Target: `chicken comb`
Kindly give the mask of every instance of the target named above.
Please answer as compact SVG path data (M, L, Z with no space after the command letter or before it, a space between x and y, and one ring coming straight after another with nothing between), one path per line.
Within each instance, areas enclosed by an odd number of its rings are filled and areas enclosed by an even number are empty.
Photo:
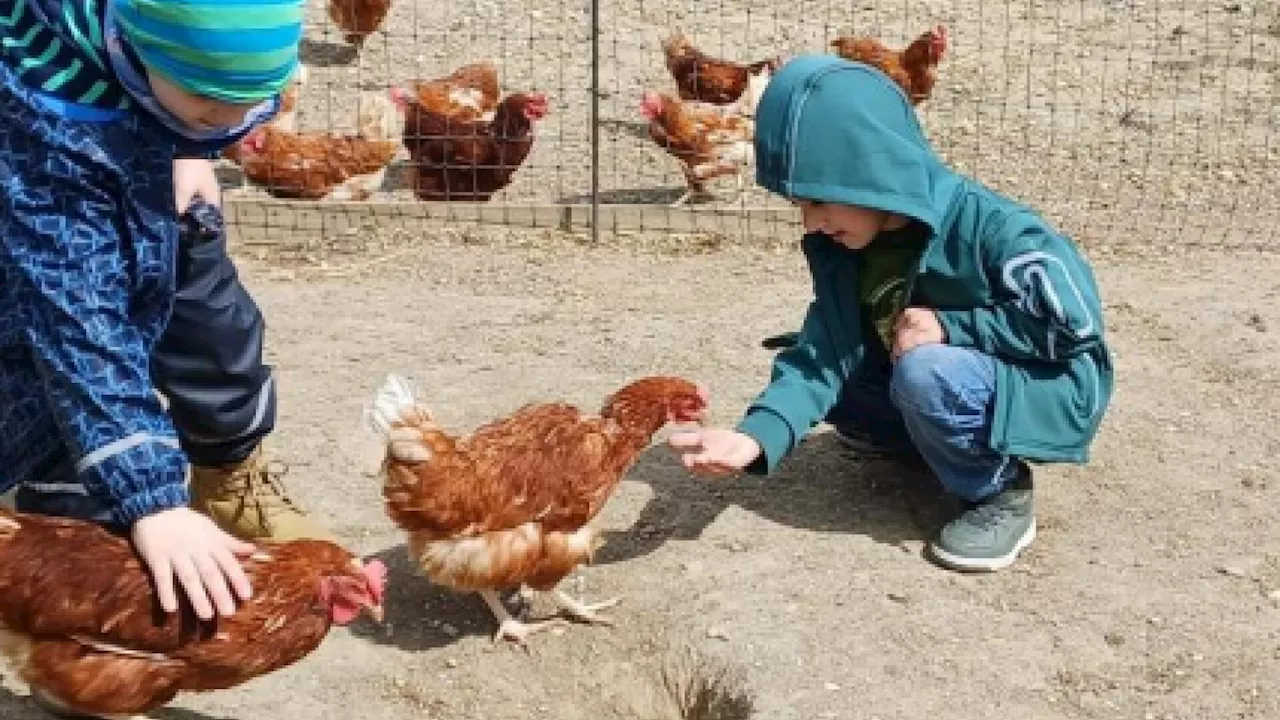
M387 582L390 573L383 562L375 558L367 561L363 564L362 572L367 579L376 601L381 601Z

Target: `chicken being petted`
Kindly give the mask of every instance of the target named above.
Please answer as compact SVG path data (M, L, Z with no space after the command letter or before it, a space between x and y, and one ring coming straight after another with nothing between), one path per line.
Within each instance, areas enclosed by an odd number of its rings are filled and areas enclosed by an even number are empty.
M676 377L645 377L629 384L608 397L597 415L589 415L566 403L529 404L504 417L476 428L468 437L451 434L438 423L403 378L393 376L378 390L369 414L370 425L387 441L382 473L385 510L393 522L408 534L408 553L430 580L451 589L479 593L500 623L494 639L504 638L523 644L531 632L557 624L555 619L531 624L513 619L495 591L523 587L548 593L559 608L575 619L596 624L612 623L600 611L617 603L617 598L589 605L556 589L559 582L579 565L590 560L602 541L590 523L604 506L620 480L658 430L670 422L701 422L707 408L706 391L691 381Z
M170 702L178 693L227 689L297 662L318 647L332 626L349 624L363 612L381 621L387 569L377 560L363 561L333 543L308 539L265 545L244 564L256 592L234 615L201 623L185 603L180 612L166 615L159 610L147 572L127 540L83 520L0 511L0 653L43 704L61 712L92 717L117 717L150 712Z

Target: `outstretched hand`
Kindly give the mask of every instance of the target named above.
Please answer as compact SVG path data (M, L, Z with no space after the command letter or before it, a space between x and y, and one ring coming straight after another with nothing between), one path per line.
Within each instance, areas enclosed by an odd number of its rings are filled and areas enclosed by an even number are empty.
M722 476L739 472L752 463L761 454L761 448L756 440L745 434L731 430L714 428L701 428L695 430L673 433L668 440L669 446L680 454L683 465L693 473L710 476Z
M246 556L254 552L254 546L239 540L221 530L207 516L185 507L177 507L141 518L132 527L132 538L138 551L154 578L161 606L165 612L176 612L179 606L174 580L176 576L198 617L204 621L214 618L214 608L223 617L233 615L237 607L231 591L243 602L252 597L252 588L237 556Z

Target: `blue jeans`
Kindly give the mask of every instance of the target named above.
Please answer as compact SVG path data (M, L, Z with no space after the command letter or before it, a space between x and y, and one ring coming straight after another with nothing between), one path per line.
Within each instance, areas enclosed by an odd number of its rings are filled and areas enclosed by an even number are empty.
M935 473L946 490L968 501L978 501L995 493L1018 474L1015 459L988 448L992 407L995 394L996 359L970 348L933 344L922 345L906 353L893 366L873 362L873 369L848 386L827 420L838 427L867 435L872 442L888 449L915 450Z

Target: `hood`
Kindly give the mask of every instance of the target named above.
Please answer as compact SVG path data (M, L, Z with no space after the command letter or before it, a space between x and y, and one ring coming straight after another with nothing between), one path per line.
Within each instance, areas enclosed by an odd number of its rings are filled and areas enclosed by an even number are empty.
M942 209L935 199L940 182L951 174L932 150L904 93L884 74L870 66L829 55L799 56L782 67L768 85L758 105L755 135L757 182L764 188L788 198L858 205L920 219L936 233L942 220Z

